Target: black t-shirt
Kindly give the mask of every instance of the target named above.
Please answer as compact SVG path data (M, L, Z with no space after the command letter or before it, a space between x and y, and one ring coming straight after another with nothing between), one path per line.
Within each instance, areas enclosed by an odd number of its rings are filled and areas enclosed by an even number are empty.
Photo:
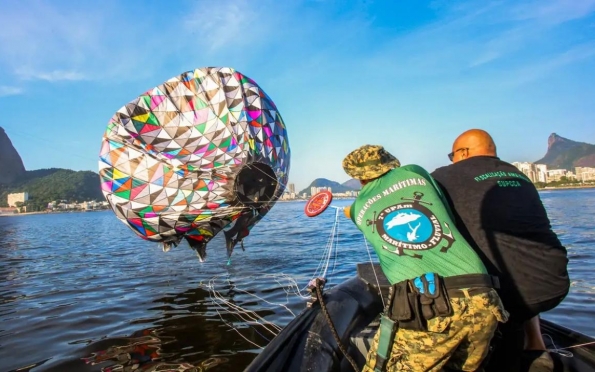
M512 165L494 157L481 156L470 158L435 170L432 174L444 190L449 202L458 216L456 216L459 228L475 247L491 273L500 277L501 286L500 295L506 308L512 313L524 305L531 305L565 295L569 287L566 250L552 230L547 214L535 186L522 172Z

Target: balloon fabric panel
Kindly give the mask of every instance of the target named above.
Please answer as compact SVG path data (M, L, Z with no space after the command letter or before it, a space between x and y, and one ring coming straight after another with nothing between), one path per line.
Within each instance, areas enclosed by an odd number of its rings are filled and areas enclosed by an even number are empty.
M285 124L273 101L254 81L234 69L224 68L201 68L181 74L148 91L118 110L108 123L101 145L99 167L102 191L117 217L143 239L164 243L167 247L177 245L184 236L195 249L204 249L207 242L221 230L244 214L259 218L245 218L251 225L245 226L248 230L266 214L283 192L287 182L290 163L290 151ZM251 194L243 194L243 189L252 189ZM259 186L250 188L249 183Z

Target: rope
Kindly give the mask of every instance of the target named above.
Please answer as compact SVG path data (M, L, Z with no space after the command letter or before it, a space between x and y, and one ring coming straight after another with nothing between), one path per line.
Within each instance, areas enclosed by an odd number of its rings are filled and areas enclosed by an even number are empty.
M338 211L335 215L335 219L325 246L325 249L316 269L310 279L313 279L319 277L326 277L326 276L332 255L332 249L335 237L338 233L339 214ZM304 291L308 288L309 284L306 284L303 288L299 289L300 296L305 299L310 297L302 295L302 291ZM337 240L338 242L338 235Z
M383 305L383 310L386 306L381 289L379 282L378 276L375 270L375 267L371 256L370 249L367 242L366 238L364 236L364 240L369 259L375 278L380 297Z
M574 353L565 350L586 346L591 345L595 345L595 341L579 344L561 348L558 348L555 344L552 337L548 334L544 334L543 336L549 338L550 341L553 347L553 349L547 349L546 351L558 354L559 355L565 357L570 357L568 358L574 357Z
M336 209L336 236L337 236L336 240L333 263L333 268L331 272L331 275L335 274L334 273L337 261L337 257L339 242L339 221L340 223L339 214L339 209Z
M328 257L326 261L326 266L324 271L322 275L323 278L325 278L327 273L332 253L334 240L335 239L335 235L337 232L339 216L339 211L337 208L335 215L335 220L332 229L330 239L330 243L328 251ZM338 240L338 235L337 238Z
M332 334L340 350L351 365L355 372L359 370L359 369L356 363L353 359L348 353L343 345L339 336L331 319L323 299L321 286L321 282L320 278L316 278L315 286L317 298L320 303L321 309L325 318L329 325Z
M215 276L209 280L208 284L200 284L207 288L211 294L214 304L224 310L228 310L221 304L223 304L229 307L237 317L247 324L262 326L266 331L275 336L281 331L281 327L273 323L268 321L253 311L245 309L227 300L215 290L215 280L220 276ZM258 332L260 335L268 341L270 341L268 338ZM228 281L228 283L236 290L235 286ZM245 292L247 294L257 297L256 295Z
M357 372L357 366L353 360L347 353L339 338L333 323L322 299L322 294L320 286L320 276L325 277L328 272L331 260L334 256L334 264L332 268L333 274L335 269L338 253L340 212L343 208L333 207L335 210L335 218L323 252L313 277L317 282L317 297L320 301L323 313L330 327L334 337L342 353L354 368ZM253 326L260 326L264 332L273 335L277 335L281 329L275 324L268 321L253 311L245 309L226 299L215 289L215 280L221 276L218 275L208 280L208 285L201 282L201 286L206 287L209 291L214 304L219 308L228 311L246 324ZM284 290L288 299L290 295L296 295L305 299L312 297L303 295L302 291L310 286L308 285L302 289L300 289L295 279L288 275L282 273L280 274L264 274L265 277L273 278ZM284 307L294 318L295 314L288 307L283 304L270 302L261 297L247 291L239 289L232 284L228 282L234 290L243 294L251 296L271 305ZM220 317L231 329L236 331L240 336L253 345L262 349L263 347L245 337L233 323L224 319L218 309L214 309ZM264 340L269 340L267 336L255 329L255 330ZM283 279L287 280L290 285L281 285L280 280Z
M259 345L254 342L250 340L245 336L230 322L224 319L220 312L216 309L214 309L217 313L223 322L238 333L242 338L256 347L264 350L264 347ZM257 331L255 331L265 339L270 342L270 340L265 337Z

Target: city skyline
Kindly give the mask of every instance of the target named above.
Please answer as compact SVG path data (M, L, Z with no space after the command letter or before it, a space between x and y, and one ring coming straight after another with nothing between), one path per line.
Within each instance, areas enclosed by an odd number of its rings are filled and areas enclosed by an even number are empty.
M511 161L509 162L523 172L533 182L548 182L549 172L554 172L555 174L554 178L557 180L562 176L567 176L567 172L570 177L579 178L579 171L573 172L573 169L547 169L547 165L528 161L518 162L520 161ZM351 179L350 177L343 181L339 181L322 176L324 177L318 177L306 183L304 180L299 180L287 183L285 193L288 193L298 195L298 190L301 191L311 188L310 185L317 179L325 179L336 182L342 185ZM595 180L595 168L587 167L573 167L578 170L582 168L585 175L585 180ZM296 182L303 185L296 189ZM538 167L535 169L531 168L533 167ZM325 189L325 187L321 187L321 189ZM543 169L538 169L543 166Z
M547 165L530 162L509 162L513 165L529 178L533 183L540 182L545 183L559 181L561 177L566 177L571 179L575 179L581 182L591 181L595 181L595 167L574 167L574 169L566 169L562 168L548 169ZM326 187L312 187L308 186L299 191L302 191L310 189L310 195L313 189L330 189ZM291 183L287 185L294 185L294 192L287 190L284 193L292 193L298 195L299 193L295 191L295 185ZM322 178L337 182L337 181L323 177ZM536 169L532 169L534 165ZM315 181L313 180L308 185ZM344 182L340 182L342 185Z
M574 167L574 171L562 168L552 169L548 169L547 165L543 164L528 162L512 162L511 164L521 171L531 182L546 184L561 181L565 178L567 180L579 182L583 184L588 183L595 183L595 167ZM321 186L323 187L312 186L297 192L294 183L288 183L284 191L279 200L284 201L300 199L305 199L324 190L331 192L336 197L352 198L357 196L359 190L350 190L343 192L335 192L330 186ZM108 207L106 201L85 201L81 203L66 203L62 201L53 201L48 204L47 210L82 209L82 210L93 209L97 207ZM20 207L27 202L29 198L28 192L16 192L7 195L7 200L8 208L0 208L0 214L13 213L16 209L20 212L27 211L26 207Z
M29 170L53 167L96 171L101 137L112 114L144 91L188 70L205 66L231 66L255 80L276 103L287 126L292 159L289 181L300 191L316 178L332 179L342 183L350 178L341 170L342 157L363 144L381 144L405 164L416 163L430 171L450 163L446 157L457 134L478 126L494 136L502 160L535 161L545 154L548 134L555 132L567 138L595 144L595 31L595 1L534 0L520 3L513 1L398 2L326 1L302 0L291 2L231 0L187 1L149 6L137 0L122 2L107 0L99 5L87 3L45 3L33 0L8 0L1 4L0 21L11 32L0 35L0 108L4 114L2 124Z
M511 164L521 171L534 183L540 182L541 183L546 183L560 181L562 177L566 177L568 179L573 179L582 182L586 182L595 181L595 167L573 167L574 169L557 168L549 169L546 164L542 164L530 162L512 162Z

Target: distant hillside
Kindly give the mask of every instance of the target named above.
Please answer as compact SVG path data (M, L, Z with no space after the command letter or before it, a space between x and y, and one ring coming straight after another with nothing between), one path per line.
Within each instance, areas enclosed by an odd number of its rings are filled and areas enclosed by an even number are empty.
M66 200L70 202L78 201L79 202L91 200L103 200L98 174L90 171L76 171L52 168L32 171L28 171L14 182L9 185L0 185L0 206L7 206L7 196L9 193L24 192L29 192L29 200L26 204L29 211L43 210L49 202L53 201Z
M582 142L576 142L560 136L553 132L548 139L548 149L546 155L541 159L534 163L545 164L551 169L561 169L574 170L575 167L595 167L595 145Z
M337 182L333 181L323 178L318 178L313 181L308 187L299 192L300 195L304 193L311 196L310 187L331 187L333 193L343 193L343 192L355 190L354 188L348 187Z
M344 186L352 189L353 190L360 190L361 188L361 184L359 180L354 179L350 179L342 184Z
M1 126L0 128L0 184L10 184L20 177L25 173L25 168L18 152L14 147L10 139Z

